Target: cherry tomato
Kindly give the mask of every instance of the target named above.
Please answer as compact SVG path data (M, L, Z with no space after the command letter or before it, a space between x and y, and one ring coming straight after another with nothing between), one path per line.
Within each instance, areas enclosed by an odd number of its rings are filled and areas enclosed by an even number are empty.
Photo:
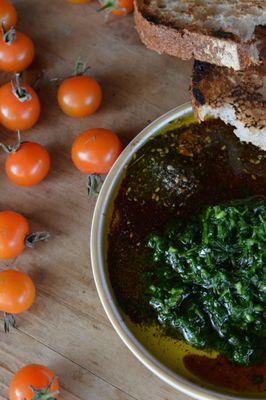
M77 76L71 77L63 81L58 90L58 94L57 96L59 105L64 113L72 117L83 117L88 116L95 112L99 107L101 103L102 99L102 92L100 86L96 80L88 76L79 75Z
M0 259L8 259L13 258L20 254L23 250L25 246L25 237L29 234L30 230L29 225L25 217L15 212L11 211L2 211L0 214Z
M122 150L121 142L116 134L109 130L100 128L90 129L80 134L75 140L72 146L72 151L71 153L73 162L78 169L87 174L104 174L108 172L116 160Z
M39 98L35 91L28 84L24 83L19 89L14 87L11 83L5 83L0 89L0 121L2 125L8 129L15 131L19 130L22 131L30 128L35 125L39 118L40 114L40 103Z
M17 19L17 13L15 9L9 0L0 0L0 20L1 26L4 26L4 29L7 30L16 25Z
M31 386L40 391L40 397L35 397L42 399L42 398L49 399L57 398L59 393L59 385L58 378L55 378L55 374L50 369L45 366L35 364L31 364L24 367L17 372L14 376L11 382L9 390L9 400L32 400L34 396L33 389L32 391ZM43 397L41 397L41 393L43 393ZM51 386L48 385L52 382Z
M110 10L111 13L115 15L124 15L128 14L132 12L134 8L134 0L106 0L102 2L101 1L102 6L100 10Z
M5 167L6 173L9 179L16 184L20 186L31 186L35 185L39 183L45 178L49 171L50 167L50 158L49 154L45 148L41 145L37 143L29 142L22 143L17 151L8 155L6 160Z
M28 68L34 59L35 51L34 45L32 41L29 37L22 33L16 31L13 39L7 40L3 36L0 40L0 69L7 72L20 72Z
M36 292L34 283L28 275L24 273L10 269L5 271L0 272L0 310L4 312L12 314L16 314L20 313L29 309L35 300Z

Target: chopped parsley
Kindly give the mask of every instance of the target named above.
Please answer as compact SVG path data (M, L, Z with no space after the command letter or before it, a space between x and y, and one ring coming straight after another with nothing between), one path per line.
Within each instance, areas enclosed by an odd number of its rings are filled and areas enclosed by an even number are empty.
M266 346L266 199L254 198L226 204L208 207L189 221L174 221L161 236L153 234L149 237L148 245L152 250L152 267L146 274L150 304L153 308L160 323L180 335L192 345L198 348L211 348L217 350L231 361L244 366L260 362L264 358Z

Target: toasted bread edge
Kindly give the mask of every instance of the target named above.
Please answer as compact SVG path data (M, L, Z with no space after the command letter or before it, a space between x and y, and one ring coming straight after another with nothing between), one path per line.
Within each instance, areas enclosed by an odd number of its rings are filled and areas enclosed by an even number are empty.
M237 42L229 38L218 37L199 31L191 31L187 29L176 29L170 26L167 26L157 21L150 15L142 9L142 0L135 0L135 9L134 14L135 24L141 40L146 47L159 53L163 53L186 60L193 58L202 61L239 70L246 69L255 62L251 58L249 45Z
M195 61L193 68L193 72L191 80L190 91L191 92L192 104L195 116L199 122L203 121L207 116L221 119L226 123L234 126L234 133L241 141L250 143L266 151L266 126L262 124L259 126L247 124L245 122L245 118L239 118L239 110L236 110L234 105L231 100L229 101L222 100L224 96L219 91L219 87L214 83L206 90L206 81L212 81L212 76L213 69L217 69L219 67L214 67L205 62ZM216 106L210 104L210 100L208 97L211 95L210 90L216 90L217 98L221 100L220 104ZM261 108L263 108L263 100L261 100Z

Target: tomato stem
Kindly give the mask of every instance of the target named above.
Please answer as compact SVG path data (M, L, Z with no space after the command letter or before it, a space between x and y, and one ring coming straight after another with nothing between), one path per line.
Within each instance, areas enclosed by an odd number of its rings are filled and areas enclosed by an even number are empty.
M81 61L81 57L78 57L73 68L73 75L75 76L79 75L79 71L82 66L83 68L83 62Z
M19 130L17 130L17 143L14 145L5 145L5 144L0 142L0 148L2 148L7 154L14 153L20 148L21 144L21 135Z
M16 38L16 31L14 27L11 27L7 32L3 24L2 25L2 33L3 39L6 44L11 45Z
M101 178L101 176L97 174L92 174L88 175L88 181L87 185L88 189L88 194L89 196L96 195L99 193L99 187L102 181Z
M86 65L87 64L81 61L81 57L78 57L73 68L72 73L73 76L84 75L90 67Z
M114 3L112 1L108 1L108 2L98 9L97 8L97 12L101 12L107 9L115 8L114 7Z
M53 392L50 391L52 386L56 378L58 377L54 376L53 376L46 388L40 389L36 388L32 385L30 385L30 387L34 394L34 398L33 396L32 400L53 400L57 397L56 396L60 394L60 392L59 390L51 391Z
M126 9L124 8L119 6L116 0L109 0L104 4L103 2L103 6L96 10L98 11L96 12L100 12L108 9L111 10L117 10L126 11Z
M4 316L4 329L5 333L8 333L10 331L10 327L16 328L17 327L15 318L13 314L7 313L5 311Z
M21 75L20 73L16 73L15 76L15 82L12 80L11 79L12 92L16 97L19 101L24 102L31 100L32 97L27 91L21 84Z
M55 399L56 394L57 395L59 395L60 392L58 391L60 390L57 390L52 392L45 394L47 395L44 395L39 399L44 400L51 400Z
M2 32L2 36L4 36L6 32L5 24L3 20L2 22L1 27Z
M40 241L47 241L50 237L50 233L45 231L42 231L38 232L30 233L30 234L26 236L25 241L25 245L30 248L33 248L35 244L36 243Z
M19 73L15 73L15 79L17 90L20 98L21 97L23 96L23 89L21 85L21 74Z

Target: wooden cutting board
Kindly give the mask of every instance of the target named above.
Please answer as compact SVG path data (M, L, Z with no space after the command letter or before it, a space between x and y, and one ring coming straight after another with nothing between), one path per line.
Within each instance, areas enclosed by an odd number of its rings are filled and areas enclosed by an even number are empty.
M112 129L119 134L125 144L151 121L170 109L189 100L188 89L191 63L156 54L146 49L140 42L134 27L133 16L105 18L103 14L96 13L97 3L71 5L65 0L14 0L19 16L18 28L31 36L36 45L37 53L36 61L24 78L31 80L42 69L44 73L39 92L42 104L42 116L37 126L23 135L23 139L35 140L47 146L52 156L52 169L47 179L37 187L29 188L14 187L5 177L4 168L5 155L1 153L0 200L0 210L11 209L23 214L29 219L33 230L44 229L50 231L52 238L49 243L41 244L33 250L28 250L14 260L0 263L1 271L10 266L29 273L36 283L38 292L36 302L30 311L18 317L18 328L7 335L0 331L0 400L8 398L8 385L13 373L27 363L40 363L48 365L61 377L63 400L131 400L166 400L189 399L162 382L142 366L123 344L109 323L98 298L94 285L90 263L89 246L89 234L95 199L88 199L86 189L86 177L74 168L70 159L70 148L76 134L89 127L103 127ZM78 56L88 63L91 75L98 79L103 88L104 98L102 106L97 114L85 119L71 119L60 112L56 100L57 81L50 79L68 76ZM1 129L0 140L11 143L15 135ZM7 81L11 77L0 73L0 83Z

